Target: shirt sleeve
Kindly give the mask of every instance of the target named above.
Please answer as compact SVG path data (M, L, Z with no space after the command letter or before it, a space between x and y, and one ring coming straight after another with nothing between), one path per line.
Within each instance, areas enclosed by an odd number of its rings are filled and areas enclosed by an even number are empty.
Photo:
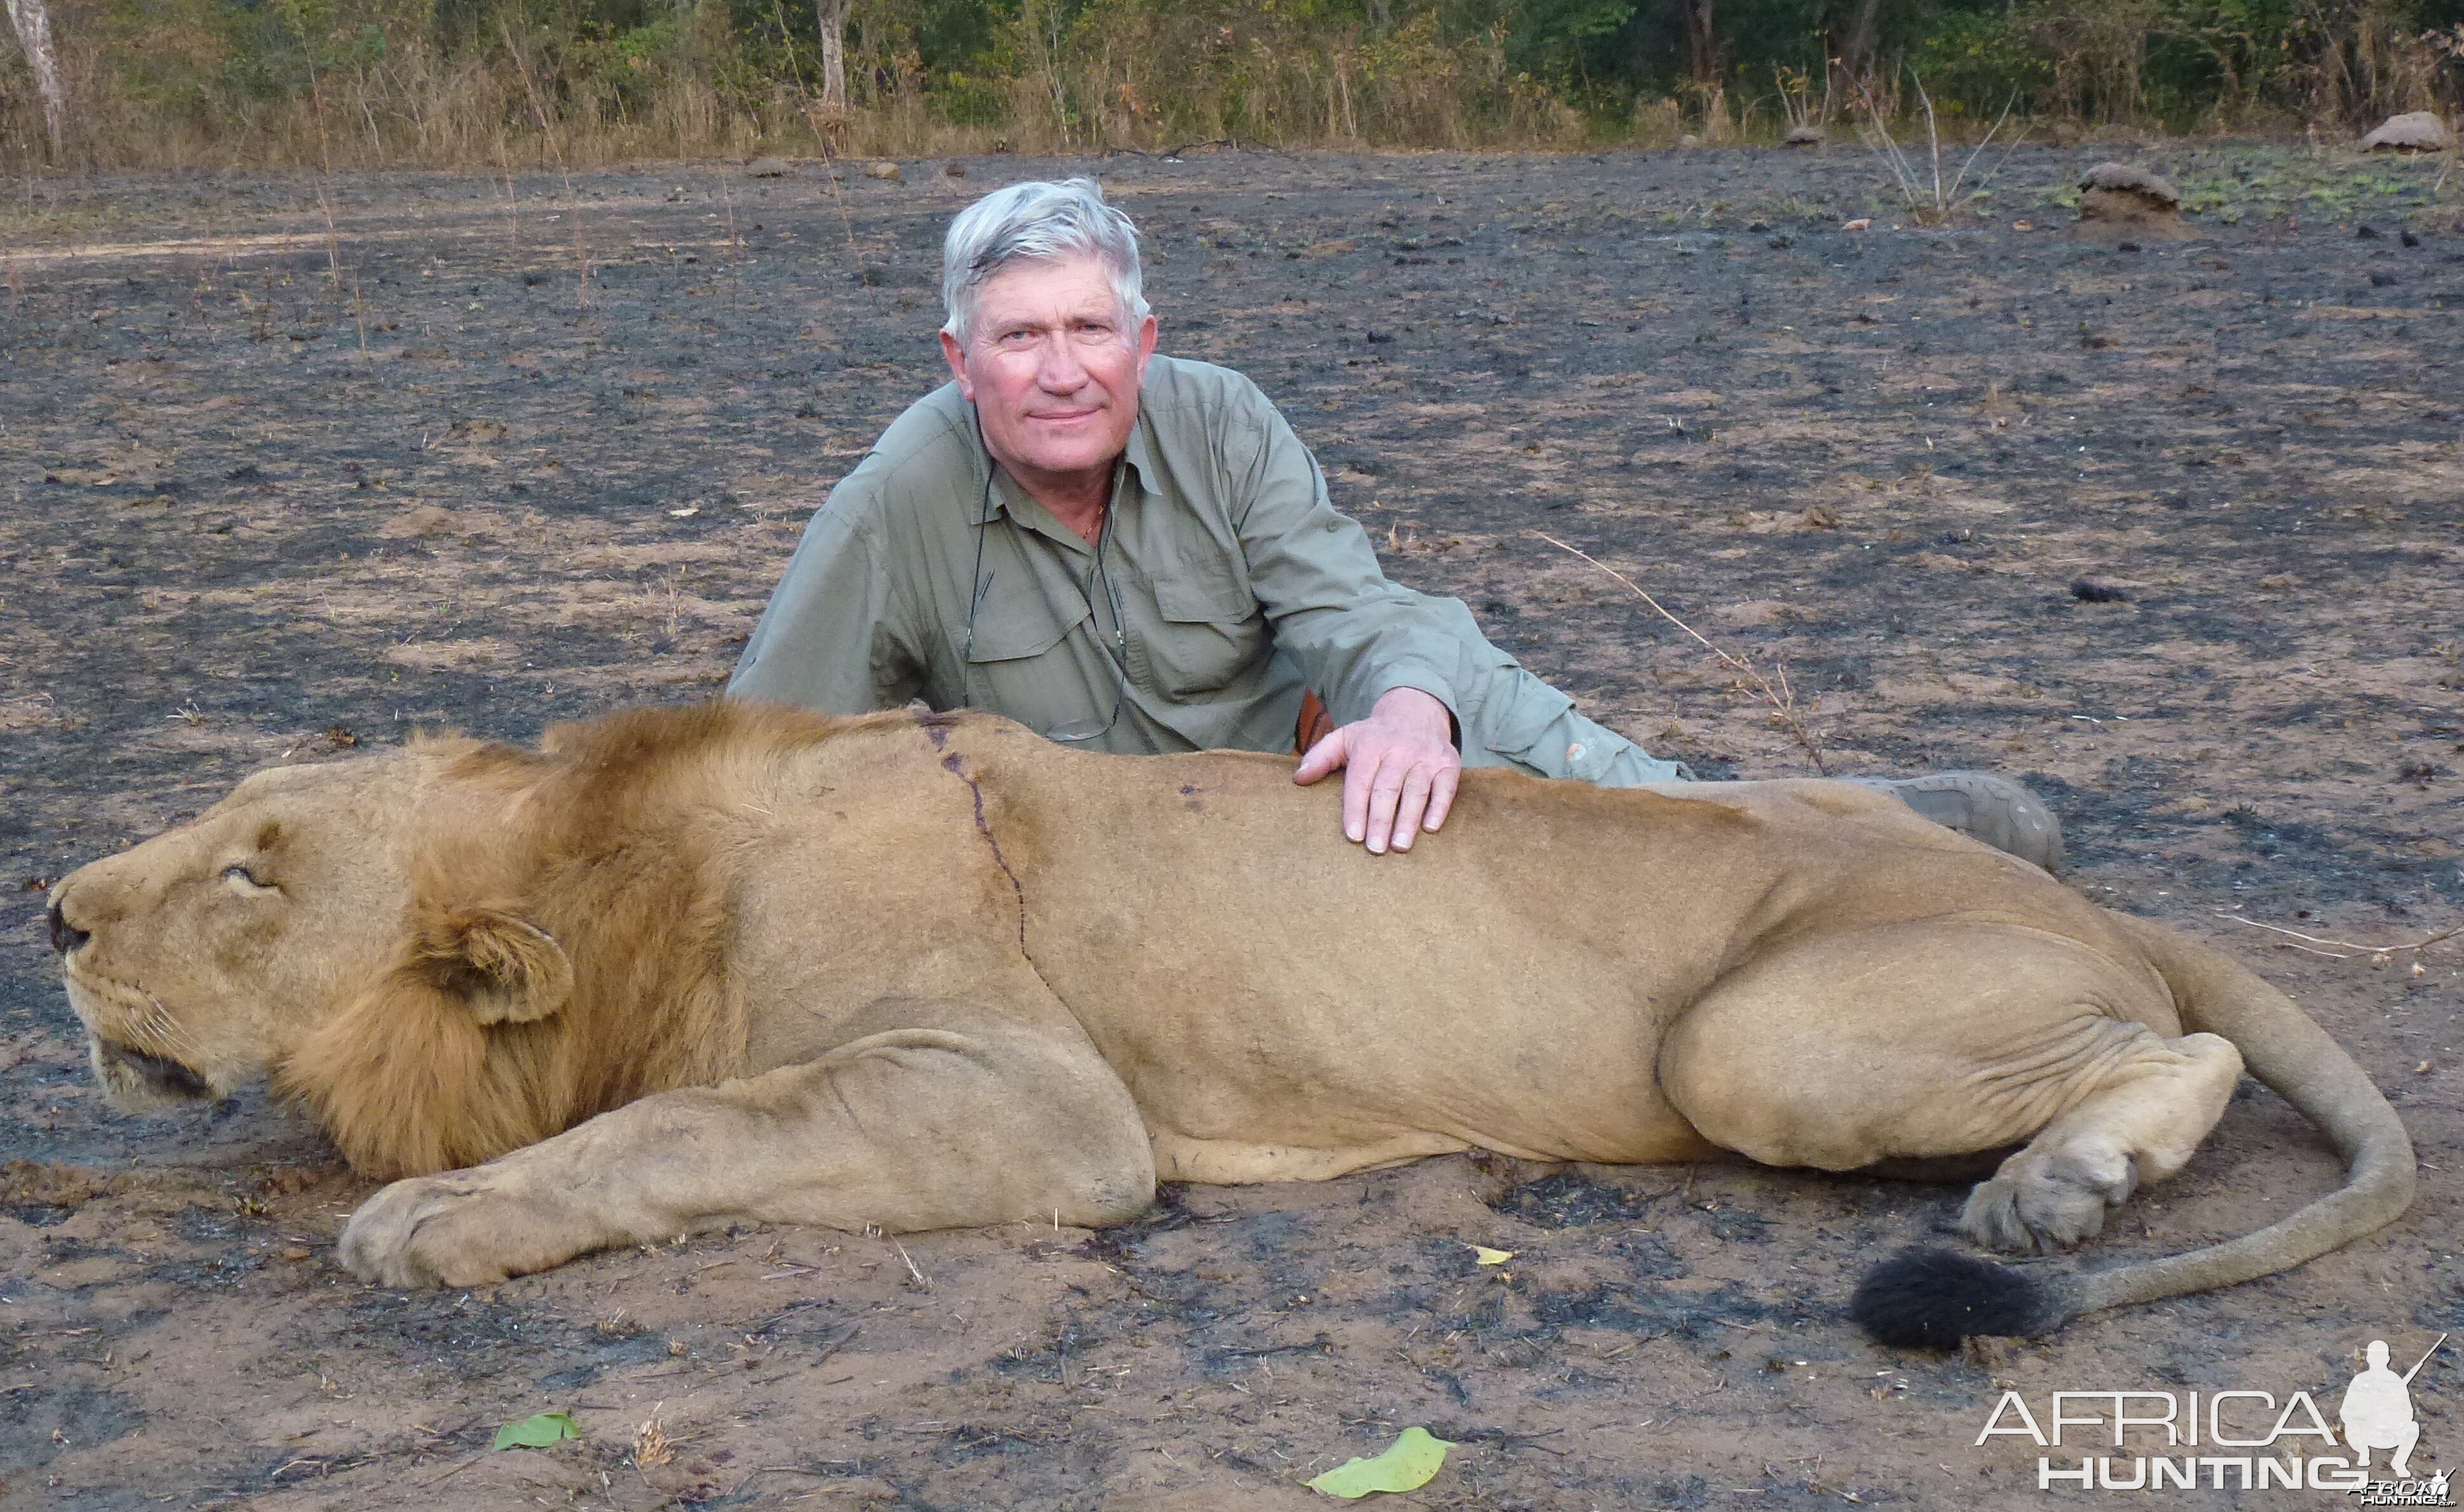
M1234 515L1253 590L1272 624L1277 646L1291 657L1339 725L1365 718L1379 697L1397 687L1426 691L1460 713L1453 675L1463 650L1435 601L1387 580L1361 525L1333 509L1316 461L1274 406L1259 395L1255 455L1245 473L1234 464Z
M728 689L728 696L800 705L828 714L851 714L897 707L918 694L923 681L920 664L901 644L893 619L893 587L869 532L865 531L847 485L862 483L851 474L816 514L745 647Z

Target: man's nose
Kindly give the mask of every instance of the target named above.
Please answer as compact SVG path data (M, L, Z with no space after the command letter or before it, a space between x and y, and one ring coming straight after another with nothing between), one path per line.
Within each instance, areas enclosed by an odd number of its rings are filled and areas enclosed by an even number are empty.
M51 941L55 951L63 955L72 953L91 939L91 933L69 923L59 901L55 900L49 907L47 917Z
M1074 393L1086 384L1088 373L1075 345L1067 333L1057 335L1045 344L1038 376L1040 385L1049 392L1062 394Z

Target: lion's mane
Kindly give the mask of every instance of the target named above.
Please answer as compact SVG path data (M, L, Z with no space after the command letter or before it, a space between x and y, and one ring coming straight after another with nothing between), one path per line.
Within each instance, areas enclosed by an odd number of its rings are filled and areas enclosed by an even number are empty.
M543 1139L597 1113L668 1087L711 1084L740 1069L747 1029L725 972L728 927L723 866L729 803L762 768L848 724L781 709L720 703L691 712L642 711L553 730L538 753L467 740L431 741L451 755L413 847L413 888L393 960L371 979L346 990L346 1001L278 1071L277 1086L327 1129L356 1171L388 1179L473 1165Z

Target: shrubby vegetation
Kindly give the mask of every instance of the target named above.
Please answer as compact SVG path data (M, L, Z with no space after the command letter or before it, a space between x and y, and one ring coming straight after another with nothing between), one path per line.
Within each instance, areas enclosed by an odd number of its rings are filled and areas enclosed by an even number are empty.
M1126 147L1147 150L1226 138L1288 145L1412 147L1771 139L1795 121L1899 113L1919 79L1954 128L1998 116L2191 132L2346 132L2397 110L2455 108L2464 79L2464 0L50 0L69 101L66 160L99 166L246 163L467 164L760 152L884 154ZM20 51L0 41L0 155L41 161L41 113ZM834 30L844 41L843 68L825 55Z

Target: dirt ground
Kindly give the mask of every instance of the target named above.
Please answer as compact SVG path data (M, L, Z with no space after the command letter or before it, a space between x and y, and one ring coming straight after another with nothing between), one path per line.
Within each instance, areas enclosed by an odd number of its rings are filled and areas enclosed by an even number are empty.
M773 1506L1201 1511L1324 1505L1301 1481L1419 1423L1462 1446L1405 1507L1514 1509L2039 1505L2033 1444L1973 1441L2002 1389L2307 1390L2330 1405L2373 1336L2407 1360L2464 1322L2455 1243L2464 1130L2464 941L2379 953L2275 934L2403 947L2464 919L2464 251L2440 166L2268 145L2023 148L1995 182L1991 216L1923 230L1882 194L1874 159L1837 144L1817 151L1352 159L1226 152L1187 161L906 163L903 182L693 166L583 177L165 178L13 185L0 212L0 1508ZM2074 887L2241 952L2341 1037L2406 1115L2424 1160L2422 1198L2397 1227L2271 1281L2079 1322L2053 1340L1945 1357L1876 1348L1842 1321L1861 1267L1948 1221L1961 1190L1738 1168L1554 1170L1453 1157L1310 1187L1179 1190L1136 1228L873 1237L794 1229L608 1255L473 1294L386 1294L339 1273L329 1244L366 1188L308 1128L258 1098L170 1122L112 1116L92 1090L38 916L51 879L200 809L248 770L444 725L526 742L550 719L715 691L821 493L937 374L936 240L955 208L1001 181L1095 170L1146 229L1165 350L1240 366L1280 402L1403 581L1464 597L1501 643L1650 748L1736 777L1995 767L2036 784L2067 822ZM2118 1218L2102 1254L2150 1256L2249 1231L2333 1183L2332 1156L2274 1095L2247 1087L2191 1169ZM2066 184L2117 154L2172 173L2197 214L2193 240L2126 248L2067 236ZM1804 738L1701 647L1543 531L1626 573L1696 629L1789 683ZM2426 1464L2464 1465L2464 1383L2444 1354L2415 1383ZM569 1410L583 1436L546 1451L487 1452L500 1422ZM2202 1489L2191 1504L2330 1501Z

